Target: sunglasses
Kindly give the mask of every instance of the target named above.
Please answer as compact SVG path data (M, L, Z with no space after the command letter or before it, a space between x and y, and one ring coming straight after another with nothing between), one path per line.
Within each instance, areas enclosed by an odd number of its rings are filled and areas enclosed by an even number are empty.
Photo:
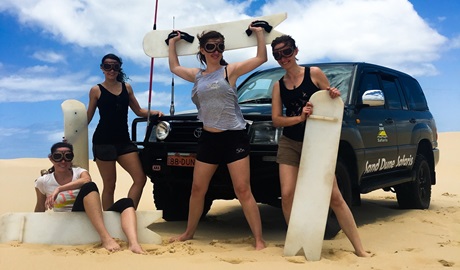
M102 69L106 71L114 70L115 71L120 71L121 69L121 65L118 63L108 64L110 63L105 63L101 64Z
M281 50L273 52L273 56L275 60L281 60L283 56L287 58L290 57L294 54L294 48L292 47Z
M74 157L74 153L70 151L65 151L67 152L56 152L52 153L51 158L52 160L56 162L60 162L63 160L67 161L68 162L72 161Z
M221 53L224 52L225 48L225 47L224 43L206 43L204 47L204 50L209 53L212 53L216 51L216 50Z

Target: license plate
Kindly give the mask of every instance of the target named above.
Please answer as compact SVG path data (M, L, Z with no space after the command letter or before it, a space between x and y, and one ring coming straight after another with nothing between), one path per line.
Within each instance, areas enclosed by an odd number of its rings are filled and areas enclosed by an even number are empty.
M167 165L169 166L188 167L193 167L195 163L195 157L194 155L186 154L188 155L174 154L168 154L167 161Z

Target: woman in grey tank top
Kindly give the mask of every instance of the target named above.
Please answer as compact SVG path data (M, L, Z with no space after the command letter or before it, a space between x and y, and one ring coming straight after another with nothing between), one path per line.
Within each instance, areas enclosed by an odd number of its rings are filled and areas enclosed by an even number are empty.
M245 130L245 123L236 96L236 82L238 77L251 71L267 61L267 57L264 33L262 27L253 27L251 22L249 29L256 34L247 38L257 38L257 55L244 61L227 64L223 58L223 53L225 49L224 37L221 33L214 31L207 31L198 36L200 47L197 55L205 68L188 68L180 65L176 51L176 42L180 42L180 33L169 39L169 64L171 72L187 81L194 83L192 94L192 99L198 110L198 117L203 123L204 133L199 141L196 161L194 169L192 190L190 200L188 224L185 232L177 237L173 237L170 241L184 241L193 238L203 211L205 196L212 177L220 163L227 164L232 180L235 193L241 204L245 215L255 239L255 248L259 250L265 248L265 243L262 236L262 228L259 210L250 188L249 142Z

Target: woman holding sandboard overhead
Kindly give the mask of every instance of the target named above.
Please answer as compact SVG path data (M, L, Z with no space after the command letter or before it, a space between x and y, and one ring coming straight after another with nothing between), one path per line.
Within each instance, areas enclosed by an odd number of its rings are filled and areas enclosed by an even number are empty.
M125 82L127 77L123 70L121 58L113 54L107 54L102 59L100 68L104 75L104 81L92 87L89 93L89 101L87 112L88 124L90 123L97 108L100 116L99 122L92 138L94 160L96 163L103 181L102 202L104 211L113 204L117 177L116 168L116 163L119 163L129 174L133 181L127 196L133 200L135 209L137 209L146 181L146 176L143 170L138 154L138 148L130 139L128 128L128 109L131 108L134 113L140 117L148 117L149 113L148 110L141 108L134 94L134 92L130 84ZM162 112L151 109L150 114L154 115L163 116Z
M279 140L277 158L279 168L282 203L282 208L286 223L289 223L298 173L305 126L305 122L313 111L313 106L309 101L312 94L321 89L325 89L329 91L331 98L336 98L340 96L340 92L336 87L331 87L325 74L317 67L305 67L299 66L296 60L298 49L293 38L287 34L273 40L271 44L273 56L280 66L285 69L286 73L279 81L275 83L272 92L272 117L273 125L277 127L283 127L283 134ZM356 255L364 258L371 255L363 249L354 218L338 187L336 178L334 179L330 205L335 214L342 229L354 247ZM283 104L286 109L286 115L283 115Z
M176 42L180 42L181 32L169 39L169 64L171 72L187 81L195 83L192 92L192 99L198 110L198 117L203 123L203 132L198 142L198 149L194 169L187 227L183 234L171 239L171 241L184 241L193 238L203 211L205 196L211 179L219 164L226 164L229 170L235 193L242 206L245 215L255 239L255 248L259 250L265 248L265 243L262 237L262 228L259 210L250 187L249 141L246 130L246 124L237 101L236 90L236 82L238 77L251 71L267 61L266 48L263 27L253 27L251 22L249 29L255 33L257 40L257 53L255 57L243 61L228 64L223 58L223 53L225 49L224 36L216 31L208 31L198 35L199 43L199 51L197 55L204 68L188 68L180 65L176 50Z

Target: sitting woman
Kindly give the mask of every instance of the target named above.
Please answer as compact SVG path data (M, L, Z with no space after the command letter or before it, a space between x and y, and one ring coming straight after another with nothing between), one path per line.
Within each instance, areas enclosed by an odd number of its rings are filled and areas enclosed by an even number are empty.
M59 142L52 146L49 158L53 166L48 174L44 174L35 181L35 187L37 198L35 212L44 212L48 209L52 209L57 212L79 212L84 211L99 235L104 248L110 251L116 251L120 249L119 245L109 234L105 226L102 213L102 209L99 192L96 185L92 180L87 170L79 167L72 167L73 153L73 146L65 142ZM121 223L122 229L128 240L129 249L133 252L140 254L145 253L138 242L137 235L137 220L133 202L131 198L122 198L112 205L108 211L115 211L121 213Z

